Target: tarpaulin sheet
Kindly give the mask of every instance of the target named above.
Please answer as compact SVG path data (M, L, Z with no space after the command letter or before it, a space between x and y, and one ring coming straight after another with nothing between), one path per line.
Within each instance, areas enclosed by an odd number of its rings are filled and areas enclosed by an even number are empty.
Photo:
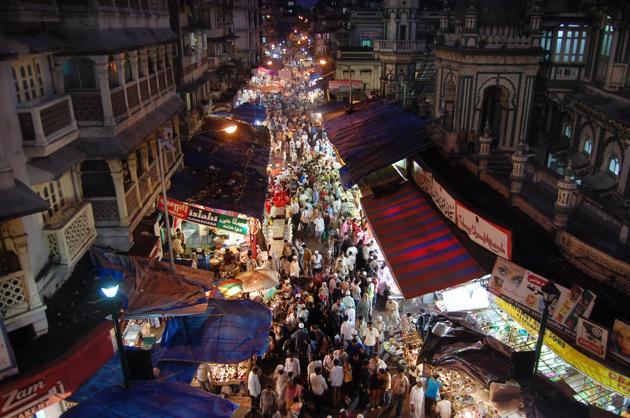
M469 281L480 277L485 274L476 262L453 234L441 215L415 186L409 183L392 193L378 197L363 198L361 202L374 235L383 251L395 279L404 296L408 299Z
M260 219L263 217L268 179L267 168L270 152L270 137L267 128L236 121L232 119L230 123L236 124L238 128L234 135L219 131L201 134L182 144L184 155L184 168L173 175L167 197L187 203L236 212ZM225 121L218 121L214 118L207 118L202 131L220 129L226 125Z
M110 387L96 393L90 398L73 407L63 414L62 417L69 418L88 417L92 418L133 417L150 417L197 418L201 417L228 418L239 406L223 398L203 391L181 382L161 382L149 381L147 382L136 382L128 389L118 386Z
M239 106L234 108L231 113L240 118L254 125L256 121L263 122L267 117L266 111L266 107L262 105L259 105L247 102Z
M406 110L398 105L379 100L358 108L351 114L344 114L331 120L324 117L324 125L329 139L335 147L344 164L341 174L342 183L347 189L355 184L364 176L416 153L425 146L425 120L414 113Z
M125 314L127 318L133 318L146 317L154 315L185 315L206 313L208 299L205 292L212 289L213 275L206 271L182 266L176 266L177 272L173 271L168 264L153 259L121 255L94 248L92 253L95 264L99 269L107 269L120 272L125 278L121 291L126 295L127 301Z
M163 345L164 349L160 357L162 361L186 361L196 363L204 362L221 363L237 363L248 359L254 355L262 356L268 350L268 337L271 324L271 311L263 304L248 300L209 300L208 314L174 318L169 321L163 335Z

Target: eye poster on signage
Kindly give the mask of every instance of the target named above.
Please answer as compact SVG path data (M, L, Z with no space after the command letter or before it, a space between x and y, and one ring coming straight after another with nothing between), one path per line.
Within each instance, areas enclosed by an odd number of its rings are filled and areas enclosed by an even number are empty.
M584 318L580 317L578 320L576 331L576 345L601 358L605 358L608 338L608 330Z
M497 257L489 284L489 291L522 309L527 313L535 318L540 318L544 305L541 294L541 288L549 281L545 278L537 275L510 261ZM551 305L549 322L551 327L572 338L576 337L577 322L580 317L588 318L592 310L596 296L595 294L578 286L574 286L570 289L562 286L557 286L560 291L560 295L558 301Z

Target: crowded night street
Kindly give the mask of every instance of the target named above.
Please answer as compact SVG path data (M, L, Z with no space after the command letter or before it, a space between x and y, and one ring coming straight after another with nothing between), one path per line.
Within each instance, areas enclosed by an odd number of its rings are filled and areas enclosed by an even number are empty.
M0 201L0 365L0 418L599 418L630 417L630 57L630 8L627 1L493 0L13 0L0 5Z

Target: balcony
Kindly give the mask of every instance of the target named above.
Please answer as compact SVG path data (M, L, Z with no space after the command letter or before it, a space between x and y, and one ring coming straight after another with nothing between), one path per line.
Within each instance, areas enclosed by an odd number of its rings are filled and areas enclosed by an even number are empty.
M374 51L378 53L395 54L397 53L402 54L408 54L423 53L425 49L426 45L426 41L406 40L374 40Z
M48 244L51 259L59 264L66 265L74 265L83 255L95 239L96 235L95 225L92 210L92 205L88 202L78 202L65 208L48 221L43 230L44 236Z
M125 196L125 201L129 217L133 217L140 208L140 202L138 202L138 198L136 192L137 185L134 184L130 189L126 191Z
M74 140L78 137L78 129L74 114L71 95L65 95L61 97L53 98L29 107L19 108L18 113L25 151L30 158L39 157L46 157Z
M119 225L120 221L117 201L116 197L93 197L88 199L92 206L94 219L97 227L102 227L115 226Z

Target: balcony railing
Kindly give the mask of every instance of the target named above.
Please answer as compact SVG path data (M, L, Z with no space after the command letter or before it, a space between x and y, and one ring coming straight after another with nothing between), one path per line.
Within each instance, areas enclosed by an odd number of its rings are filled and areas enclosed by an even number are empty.
M5 320L25 312L29 310L28 295L28 288L26 284L24 271L20 270L0 277L0 313Z
M101 99L99 91L89 91L85 92L71 92L73 106L77 121L85 122L87 121L94 122L102 122L104 117L103 112Z
M119 118L127 115L127 105L125 99L125 95L124 86L120 86L111 90L111 97L112 111L115 118Z
M130 217L133 216L140 207L137 196L136 191L136 187L135 183L125 194L125 198L127 209L127 213Z
M70 133L77 131L77 124L74 115L72 104L72 99L70 95L64 95L32 106L18 109L18 116L24 142L26 146L46 147Z
M413 53L422 52L425 50L426 42L425 41L395 40L375 40L374 43L374 52L399 53Z
M92 206L94 219L97 226L114 226L119 224L119 214L117 201L115 197L94 197L88 199Z
M143 173L143 174L138 180L140 195L141 199L143 202L149 197L151 193L151 189L149 186L149 177L148 173Z
M150 167L149 170L149 174L151 181L153 189L154 189L158 187L159 181L159 169L157 161L154 161Z
M92 211L92 205L88 202L78 202L65 208L48 221L43 230L49 248L51 259L60 264L71 265L77 262L96 237L96 233L94 219Z

